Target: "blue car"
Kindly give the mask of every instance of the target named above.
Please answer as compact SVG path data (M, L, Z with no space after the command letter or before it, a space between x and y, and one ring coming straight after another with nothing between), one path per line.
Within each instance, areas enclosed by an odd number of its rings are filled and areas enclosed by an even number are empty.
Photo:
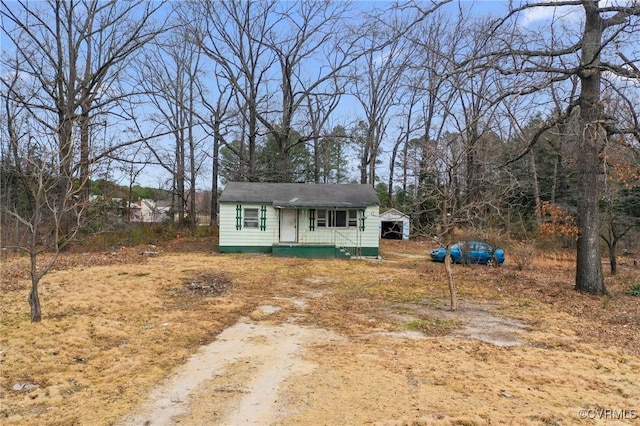
M505 255L504 250L494 247L487 243L474 241L463 241L452 245L450 248L451 262L460 263L485 264L490 266L501 265L505 260ZM432 260L436 262L444 262L446 250L443 247L432 250L431 255Z

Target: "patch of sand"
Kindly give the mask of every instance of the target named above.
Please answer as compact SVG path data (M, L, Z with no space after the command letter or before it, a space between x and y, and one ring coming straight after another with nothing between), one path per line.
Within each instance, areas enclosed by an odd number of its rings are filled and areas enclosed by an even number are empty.
M261 425L270 424L278 418L279 414L274 404L281 384L287 377L311 371L316 365L305 361L301 357L305 347L314 343L336 341L340 338L325 330L300 326L288 323L276 325L260 324L244 319L222 332L213 343L203 347L182 366L172 373L163 384L152 391L147 400L139 410L123 419L122 425L172 425L179 421L190 425L195 411L202 410L191 406L193 402L202 403L204 396L209 396L211 408L201 415L216 424L231 425ZM250 374L240 382L225 383L225 376L239 375L239 366L251 365ZM224 407L214 407L217 400L210 395L229 393L239 396L227 402ZM278 312L273 305L265 305L258 309L264 313Z

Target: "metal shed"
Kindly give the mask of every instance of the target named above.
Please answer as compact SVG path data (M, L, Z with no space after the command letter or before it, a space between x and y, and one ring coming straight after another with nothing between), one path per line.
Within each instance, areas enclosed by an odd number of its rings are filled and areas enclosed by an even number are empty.
M410 233L410 217L407 215L397 210L392 208L380 214L381 232L381 238L401 240L408 240Z

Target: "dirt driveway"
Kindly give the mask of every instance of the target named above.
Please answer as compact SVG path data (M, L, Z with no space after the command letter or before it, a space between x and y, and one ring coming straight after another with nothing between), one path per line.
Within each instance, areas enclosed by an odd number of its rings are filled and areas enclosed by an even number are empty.
M324 330L298 326L294 324L269 325L257 323L246 319L227 329L212 343L204 347L185 364L172 373L163 385L155 389L139 412L124 420L123 424L173 425L177 423L194 424L205 424L209 422L227 425L272 425L286 416L288 408L278 403L279 394L284 381L294 376L311 372L317 365L303 359L303 353L309 345L333 341L339 338ZM271 305L260 309L271 309Z

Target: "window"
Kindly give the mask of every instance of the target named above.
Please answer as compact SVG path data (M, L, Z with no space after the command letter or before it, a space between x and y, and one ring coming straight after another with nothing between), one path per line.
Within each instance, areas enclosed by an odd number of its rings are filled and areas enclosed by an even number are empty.
M317 210L317 227L327 227L327 210Z
M471 249L473 250L483 252L489 252L489 250L486 244L479 243L475 243L473 248Z
M259 226L258 213L258 209L256 208L245 208L244 211L244 219L243 223L245 228L258 228Z
M327 227L334 228L358 228L358 210L326 210L320 209L315 212L317 217L316 222L316 227L321 228Z
M337 210L331 212L332 214L330 220L330 226L340 228L345 228L347 224L347 211L345 210Z
M349 210L348 213L348 218L349 216L348 222L348 226L351 227L357 227L358 225L358 211L356 210Z

